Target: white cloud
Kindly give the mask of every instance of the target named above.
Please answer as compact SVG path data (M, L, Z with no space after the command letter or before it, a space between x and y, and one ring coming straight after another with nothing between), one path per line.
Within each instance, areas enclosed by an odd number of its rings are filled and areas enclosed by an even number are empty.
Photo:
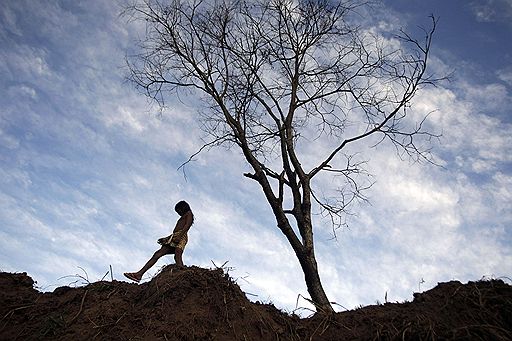
M0 146L10 150L14 150L18 148L19 146L19 139L12 135L4 131L0 128Z
M437 149L437 155L442 159L441 154L446 152L453 157L461 168L468 169L479 173L496 170L500 163L511 161L511 150L512 136L506 132L512 129L512 124L503 121L498 117L490 116L496 111L506 111L511 98L505 88L499 84L477 85L470 86L467 82L457 83L458 89L450 90L443 88L438 88L424 91L415 99L414 109L424 112L432 112L428 119L433 130L442 133L441 142Z
M21 30L17 24L17 19L16 15L12 9L8 6L3 1L0 5L0 34L4 39L8 37L8 33L16 34L14 35L20 36L22 35Z
M19 46L11 50L3 50L1 55L3 61L0 65L0 71L8 76L12 79L23 79L34 80L44 78L51 78L52 74L51 69L47 62L47 54L45 50L38 48L26 46Z
M475 16L477 21L484 22L493 22L500 21L509 22L512 17L512 0L479 0L477 1L473 1L470 3L470 7L473 12Z
M122 106L115 108L114 112L109 112L105 118L105 122L108 128L113 125L118 125L122 127L126 126L128 129L133 129L135 133L140 133L144 131L146 127L142 121L141 113L137 113L133 111L127 107Z
M505 68L507 69L498 70L496 73L497 77L504 82L507 83L508 86L512 86L512 68Z
M497 203L512 203L512 176L509 174L505 174L502 172L497 172L493 177L494 183L495 185L491 189L492 193L497 197Z
M479 113L483 112L490 113L503 110L507 108L507 103L510 103L510 98L508 90L506 86L497 83L480 85L467 83L462 81L459 85L464 96L471 105L472 111Z
M17 86L9 87L8 93L11 97L15 97L19 95L23 98L23 97L27 97L33 100L37 100L37 91L33 88L31 86L25 85L21 85Z

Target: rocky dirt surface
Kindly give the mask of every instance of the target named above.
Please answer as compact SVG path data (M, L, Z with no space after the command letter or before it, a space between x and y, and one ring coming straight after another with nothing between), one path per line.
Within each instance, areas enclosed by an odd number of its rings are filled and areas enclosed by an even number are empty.
M272 305L250 302L235 282L221 269L210 270L196 267L179 268L167 266L149 282L140 285L117 281L100 281L81 287L60 287L49 293L42 293L34 289L34 281L25 273L0 273L0 340L290 340L512 340L512 287L500 280L477 281L465 284L455 281L440 284L435 288L415 296L413 301L402 303L387 303L329 315L317 314L306 319L282 312Z

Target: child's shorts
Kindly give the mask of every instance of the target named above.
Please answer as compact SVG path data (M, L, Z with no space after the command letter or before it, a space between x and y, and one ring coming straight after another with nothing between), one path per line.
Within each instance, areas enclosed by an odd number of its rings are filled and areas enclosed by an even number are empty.
M188 236L189 235L185 234L178 244L177 243L176 248L183 250L184 250L185 247L188 241Z

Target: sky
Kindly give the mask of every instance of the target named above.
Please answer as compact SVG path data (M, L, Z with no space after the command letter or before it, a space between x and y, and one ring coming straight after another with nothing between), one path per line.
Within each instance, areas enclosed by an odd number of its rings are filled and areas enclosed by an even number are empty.
M236 149L217 148L201 154L186 167L186 177L178 167L201 146L202 133L196 119L199 105L193 99L168 98L168 108L162 113L126 80L125 54L135 51L135 40L144 35L144 27L119 16L123 6L121 1L7 0L0 1L0 271L29 273L42 291L52 291L59 286L101 280L112 266L114 280L126 280L121 273L138 270L157 248L156 239L170 233L178 217L172 207L181 199L188 200L196 217L184 255L184 264L210 268L223 265L251 300L271 303L288 312L307 314L311 307L303 297L308 296L299 264L284 236L278 231L271 211L257 185L242 175L250 169ZM414 98L413 109L431 113L428 125L443 136L432 145L435 158L441 166L400 160L391 146L383 144L376 148L360 145L375 183L366 194L370 202L355 205L347 228L338 231L334 240L329 222L315 216L315 234L317 261L326 293L338 311L379 302L412 300L412 292L428 290L438 283L457 279L463 282L499 277L510 283L512 275L512 61L512 0L447 1L443 0L385 0L360 16L362 24L378 33L396 32L401 28L412 31L429 24L430 13L440 18L432 47L431 70L439 74L453 73L451 80L423 90ZM171 255L159 261L143 278L149 281L163 265L174 263Z

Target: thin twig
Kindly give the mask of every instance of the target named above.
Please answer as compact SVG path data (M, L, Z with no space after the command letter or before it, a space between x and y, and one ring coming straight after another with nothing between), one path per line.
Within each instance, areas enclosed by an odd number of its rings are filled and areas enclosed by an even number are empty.
M31 304L29 305L23 306L15 308L11 310L3 317L1 321L3 321L7 316L11 315L16 311L28 308L33 306L36 304Z

